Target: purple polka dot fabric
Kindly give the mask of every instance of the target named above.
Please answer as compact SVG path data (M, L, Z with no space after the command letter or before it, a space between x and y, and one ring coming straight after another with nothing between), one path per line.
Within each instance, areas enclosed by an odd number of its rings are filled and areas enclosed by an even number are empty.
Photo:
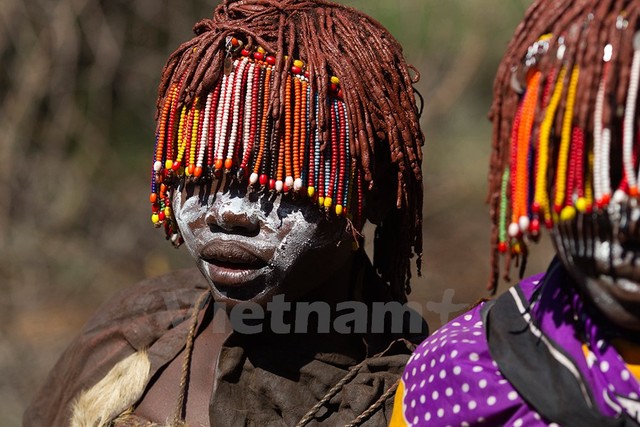
M482 424L487 425L512 425L516 426L547 425L541 422L541 417L524 402L503 376L490 356L480 315L481 305L471 311L449 323L435 333L418 347L412 356L402 377L405 387L405 396L403 400L404 417L408 425L467 426Z
M417 348L406 366L399 389L403 396L397 397L394 409L394 420L403 420L395 425L421 426L558 426L543 417L526 402L502 374L490 355L483 323L480 314L483 303L440 328ZM638 381L626 368L624 362L611 345L607 345L594 325L587 322L587 327L591 328L589 351L585 358L584 345L577 337L573 328L575 305L573 295L566 295L562 289L566 287L547 279L540 298L532 307L532 314L543 332L558 343L564 351L573 357L591 388L602 413L609 416L614 416L624 411L636 419L639 415L633 412L640 407L640 402L636 403L640 389ZM528 299L540 285L543 275L537 275L524 280L519 286ZM401 411L401 416L397 416L396 411Z

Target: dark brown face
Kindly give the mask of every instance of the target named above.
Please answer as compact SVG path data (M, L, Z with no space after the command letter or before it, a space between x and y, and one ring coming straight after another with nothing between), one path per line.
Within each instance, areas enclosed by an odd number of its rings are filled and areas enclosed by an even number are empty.
M173 197L176 216L185 244L196 261L199 268L210 284L217 300L232 304L238 301L268 302L274 294L286 294L288 300L296 300L322 286L326 286L327 281L335 282L333 275L347 265L352 255L351 236L345 232L345 219L333 217L328 218L306 198L299 200L279 194L254 192L247 193L246 185L234 185L217 192L208 186L189 184L184 188L177 189Z
M617 325L625 329L640 331L640 207L637 199L628 197L619 191L606 209L600 213L579 213L573 220L563 221L556 225L553 231L553 236L558 253L566 267L577 281L578 285L600 311Z

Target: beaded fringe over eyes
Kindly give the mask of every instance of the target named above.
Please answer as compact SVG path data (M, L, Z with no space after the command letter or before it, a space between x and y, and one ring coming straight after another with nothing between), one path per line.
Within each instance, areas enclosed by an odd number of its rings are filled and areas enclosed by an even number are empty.
M252 52L242 48L242 41L232 38L228 41L236 52L241 51L234 59L229 58L230 66L212 91L179 108L177 96L181 89L178 85L174 85L164 103L158 123L151 184L152 222L158 226L164 225L167 236L176 246L182 242L171 208L170 181L184 177L195 182L209 182L229 173L251 186L287 194L305 196L318 203L319 207L338 216L348 216L358 228L362 220L362 179L351 159L349 136L349 124L338 78L331 77L329 98L321 102L328 102L330 115L328 141L323 141L319 129L311 125L318 114L318 96L312 92L302 61L295 59L286 81L284 115L279 122L272 120L268 113L274 74L275 56L269 55L261 47Z
M555 29L556 33L543 36L529 46L523 61L509 66L509 56L515 53L514 43L524 43L523 26L514 39L496 80L494 104L492 111L494 126L494 149L490 179L492 208L492 219L494 224L492 274L489 288L495 290L497 279L496 253L506 254L506 277L509 271L512 258L527 255L526 241L538 239L541 223L550 228L563 221L571 221L580 213L603 212L613 202L620 204L639 195L638 140L636 109L640 71L640 34L637 30L638 8L616 9L611 1L601 3L593 2L575 7L580 10L572 15L566 10L557 16L574 21L542 23L544 2L537 2L528 14L541 19L532 24Z

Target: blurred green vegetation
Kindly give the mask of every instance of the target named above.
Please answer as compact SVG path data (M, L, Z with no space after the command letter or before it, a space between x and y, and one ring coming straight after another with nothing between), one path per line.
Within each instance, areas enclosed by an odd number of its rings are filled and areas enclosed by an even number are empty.
M90 313L113 292L147 276L192 265L186 250L175 250L149 224L148 183L154 127L155 96L160 70L171 51L191 36L192 24L212 12L216 2L189 0L4 0L0 9L0 176L3 188L0 206L0 408L4 425L19 425L23 408L65 346ZM422 77L417 86L426 102L422 123L427 140L424 151L425 191L425 275L414 280L412 299L422 302L441 300L446 289L454 289L456 303L470 303L482 296L488 273L488 214L484 201L491 128L486 118L490 103L493 77L503 50L530 0L395 0L353 0L343 2L367 13L385 25L404 47L406 59L420 70ZM529 272L541 269L550 256L549 245L543 245L539 262L534 259ZM424 311L433 329L441 324L438 314Z

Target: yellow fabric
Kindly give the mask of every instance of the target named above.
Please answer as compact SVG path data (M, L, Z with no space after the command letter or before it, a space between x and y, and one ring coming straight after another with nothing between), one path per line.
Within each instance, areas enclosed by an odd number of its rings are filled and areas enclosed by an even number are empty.
M620 341L621 342L615 342L614 345L624 360L638 360L640 357L640 352L638 348L634 346L628 345L624 342ZM640 364L634 363L626 363L626 367L635 378L640 382ZM582 347L585 357L587 357L589 350L585 343Z
M638 381L640 381L640 365L637 365L627 364L627 368Z
M389 427L408 427L408 423L404 417L404 412L403 403L405 391L404 382L400 380L395 396L393 409Z
M640 382L640 346L631 342L618 339L613 342L613 344L618 352L626 363L627 368L635 377Z

